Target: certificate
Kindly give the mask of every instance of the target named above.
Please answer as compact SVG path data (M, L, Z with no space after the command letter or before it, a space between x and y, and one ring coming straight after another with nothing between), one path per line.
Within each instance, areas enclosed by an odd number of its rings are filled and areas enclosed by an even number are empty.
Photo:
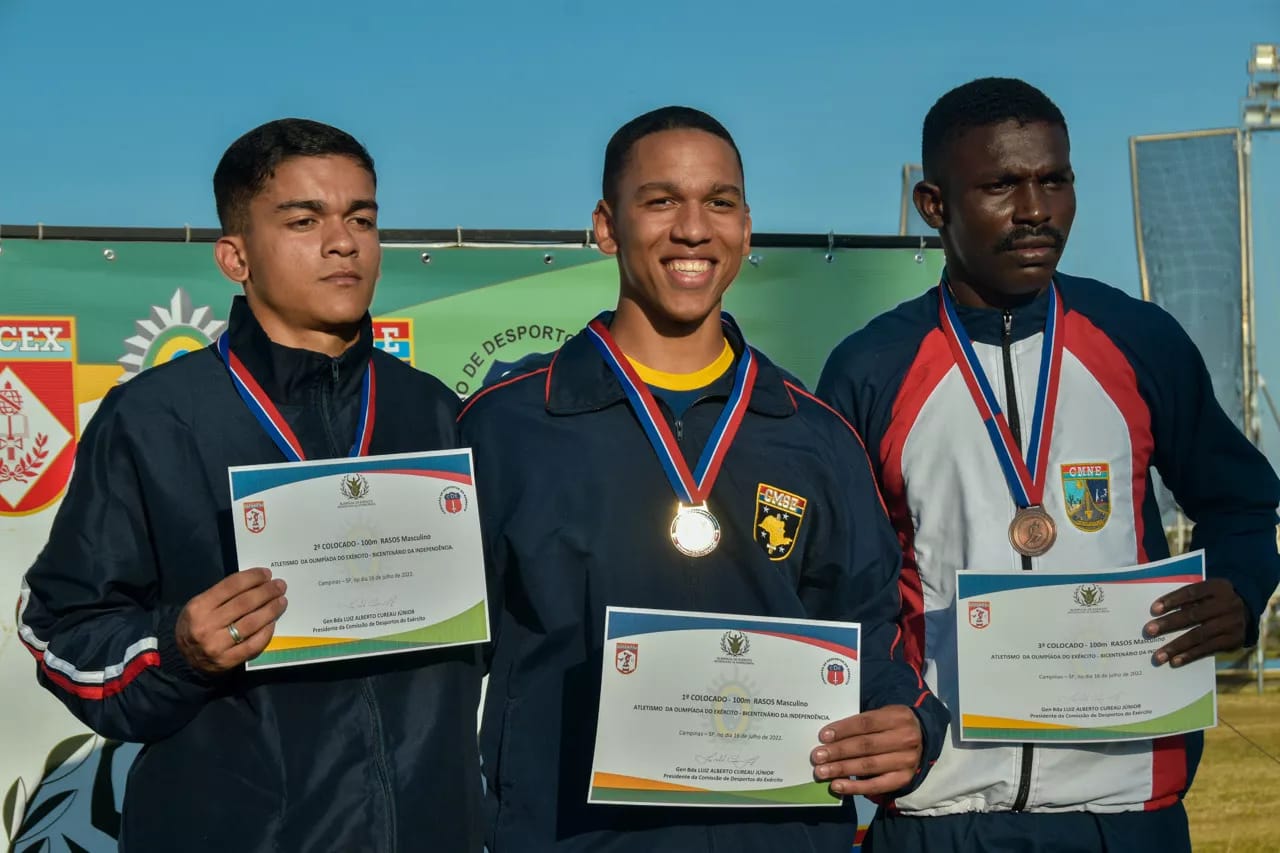
M841 803L828 792L828 782L815 782L809 756L822 725L860 712L859 624L609 607L607 611L598 726L588 803L679 806L833 806Z
M1149 638L1143 632L1153 602L1161 595L1204 578L1203 551L1113 571L992 573L968 571L957 574L957 650L962 741L1033 741L1074 743L1149 739L1216 726L1215 664L1211 656L1178 668L1154 664L1154 653L1177 635Z
M470 449L236 467L229 469L238 568L266 567L288 583L288 606L263 654L245 664L248 669L261 669L488 641L489 625L482 549Z

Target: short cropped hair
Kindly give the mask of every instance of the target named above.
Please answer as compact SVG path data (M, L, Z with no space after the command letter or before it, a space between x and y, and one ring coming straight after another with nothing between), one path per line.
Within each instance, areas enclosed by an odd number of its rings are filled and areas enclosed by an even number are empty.
M742 172L742 158L737 146L728 130L717 120L709 114L693 108L681 106L666 106L646 113L629 121L615 132L606 147L602 180L602 198L611 204L616 200L618 180L636 143L648 136L662 131L691 129L707 132L725 141L733 150Z
M272 121L251 130L232 143L223 155L214 173L213 184L217 213L224 234L241 234L247 229L249 203L263 188L283 161L298 157L329 156L345 156L354 160L371 175L376 186L376 173L372 157L361 143L345 131L316 121L297 118L286 118Z
M925 180L936 183L940 177L947 147L966 132L973 129L1013 121L1023 125L1040 122L1060 127L1067 134L1066 120L1060 110L1042 91L1020 79L989 77L974 80L949 91L936 102L925 117L922 136L922 167Z

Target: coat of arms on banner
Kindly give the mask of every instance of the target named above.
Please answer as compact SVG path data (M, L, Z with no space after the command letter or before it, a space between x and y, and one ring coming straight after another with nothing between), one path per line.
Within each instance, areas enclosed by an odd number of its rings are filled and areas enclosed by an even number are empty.
M414 355L413 332L413 319L376 318L372 320L374 346L413 366Z
M1104 527L1111 513L1110 491L1109 487L1110 473L1108 463L1073 463L1060 466L1063 485L1065 505L1068 518L1077 529L1086 532L1097 532Z
M126 353L117 360L125 370L118 382L126 382L147 368L171 361L189 352L202 349L210 345L227 325L214 317L212 309L208 306L194 307L188 294L180 288L174 291L167 306L152 305L148 318L135 321L135 334L124 341Z
M244 522L247 530L252 533L260 533L265 529L267 521L264 501L247 501L243 503Z
M974 601L969 603L968 608L968 620L971 627L978 629L983 629L989 626L991 621L991 610L989 601Z
M783 561L792 553L807 506L808 499L764 483L759 483L757 493L755 523L756 539L772 561Z
M633 673L638 668L638 644L618 642L615 647L615 666L618 672L625 675Z
M0 317L0 515L26 515L47 507L60 497L69 478L74 458L77 432L77 410L74 391L75 319L70 317Z

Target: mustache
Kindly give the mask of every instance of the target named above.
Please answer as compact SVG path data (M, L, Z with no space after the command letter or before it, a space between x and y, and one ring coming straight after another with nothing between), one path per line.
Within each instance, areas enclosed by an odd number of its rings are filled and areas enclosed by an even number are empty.
M1054 226L1046 224L1036 228L1025 226L1014 228L1003 237L997 244L995 248L995 252L1004 252L1015 251L1015 243L1030 239L1051 239L1056 250L1060 251L1065 247L1066 235Z

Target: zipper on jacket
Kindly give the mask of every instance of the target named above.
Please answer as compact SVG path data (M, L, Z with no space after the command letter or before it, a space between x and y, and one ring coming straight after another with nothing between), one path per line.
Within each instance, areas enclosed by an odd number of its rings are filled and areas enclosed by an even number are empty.
M1021 449L1022 445L1020 429L1020 420L1015 389L1011 352L1013 313L1007 309L1003 313L1002 351L1005 379L1006 401L1006 414L1010 430L1017 446ZM1034 757L1034 747L1030 744L1023 744L1022 751L1019 784L1012 811L1019 812L1024 810L1029 798ZM1021 559L1023 571L1029 571L1033 569L1030 556L1022 555Z
M337 359L329 359L329 376L332 382L326 384L323 379L316 383L316 396L320 398L320 420L324 420L324 431L329 440L329 455L334 457L345 456L352 440L350 437L344 445L333 427L334 419L337 415L338 387L343 374ZM356 424L356 429L360 429L360 425Z
M379 706L368 679L361 679L361 691L369 708L372 734L372 745L379 786L383 795L385 827L386 851L394 851L398 849L398 842L396 834L394 794L391 787L384 748Z
M683 441L684 432L682 420L678 418L675 419L673 424L674 428L674 433L677 441Z

